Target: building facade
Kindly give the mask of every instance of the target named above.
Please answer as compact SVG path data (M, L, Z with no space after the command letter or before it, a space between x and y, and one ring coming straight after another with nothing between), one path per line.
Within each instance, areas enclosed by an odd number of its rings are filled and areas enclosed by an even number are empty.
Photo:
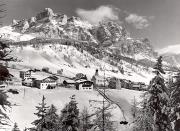
M29 78L31 78L31 71L27 70L29 71L20 71L20 78L24 79Z
M76 81L76 89L78 90L89 91L93 91L93 82L88 80L83 79L79 79L81 80Z
M54 89L55 88L57 83L56 82L54 79L47 77L49 78L46 78L42 80L35 80L35 84L37 88L42 89Z
M94 75L91 80L94 84L96 86L104 87L105 85L105 87L108 86L108 82L106 78L103 77L98 75Z

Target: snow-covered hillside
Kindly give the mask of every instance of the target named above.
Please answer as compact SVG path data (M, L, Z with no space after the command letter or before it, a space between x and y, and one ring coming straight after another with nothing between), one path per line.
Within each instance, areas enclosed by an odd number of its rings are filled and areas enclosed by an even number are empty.
M50 71L54 73L58 70L63 69L63 75L67 76L68 77L73 77L78 73L85 73L90 80L94 74L96 69L100 69L99 70L100 75L104 75L104 69L106 70L105 73L106 77L115 77L123 79L126 79L137 82L144 82L148 85L151 78L152 78L153 74L143 69L143 67L139 66L134 66L124 61L122 67L124 68L125 72L124 74L121 74L117 67L109 64L102 60L100 60L94 57L87 52L85 51L81 52L72 46L61 45L57 44L58 45L53 45L49 44L51 45L46 45L36 48L31 47L33 46L26 46L18 47L16 46L12 47L13 51L13 55L17 57L22 62L13 62L9 63L12 67L12 65L16 65L16 68L23 69L31 69L36 68L41 70L44 67L49 67ZM117 70L119 72L115 73L114 74L113 70Z
M37 112L36 111L35 105L36 106L41 102L43 94L46 98L46 101L48 105L53 104L57 107L58 111L58 115L60 112L64 106L66 104L70 101L69 97L73 95L76 95L76 99L78 103L78 107L81 112L84 107L88 107L88 109L90 113L94 113L94 107L103 106L97 102L95 101L102 101L102 96L98 94L99 93L95 91L91 92L80 91L63 88L59 88L54 90L42 90L30 88L22 87L17 87L20 93L15 95L8 93L9 99L12 103L13 105L11 111L10 116L12 123L17 122L20 128L20 129L24 129L26 127L32 127L31 122L36 119L36 117L33 113ZM131 127L131 125L123 126L125 125L120 125L119 122L124 120L123 113L122 115L122 110L128 122L131 123L132 121L131 107L134 97L139 101L140 101L139 97L140 99L141 92L128 90L127 89L123 89L118 91L116 90L107 90L106 93L110 99L119 103L122 109L121 111L116 105L111 105L114 107L111 111L112 115L113 115L112 119L117 122L117 127L123 131L130 131ZM93 106L90 105L93 104ZM13 87L8 87L11 88Z
M180 67L180 45L170 45L172 46L168 46L164 48L157 50L164 58L164 60L171 64L172 65Z
M22 41L27 41L32 39L36 37L34 36L31 34L32 35L19 33L18 32L14 32L14 29L10 26L3 26L5 27L1 27L0 30L0 38L2 38L6 40L17 41L15 42Z
M6 63L11 74L19 81L22 81L19 77L19 71L23 70L36 69L42 70L43 67L48 67L51 74L56 74L58 70L63 70L62 75L68 78L73 78L78 73L84 73L90 81L97 68L99 73L99 74L107 78L114 77L127 80L134 82L143 82L148 85L153 76L152 70L152 66L156 61L157 54L154 50L147 38L135 39L137 38L131 38L128 32L120 25L112 21L105 21L96 26L91 25L87 22L83 21L76 17L68 17L63 14L57 14L47 7L45 10L37 14L36 16L29 19L17 20L13 20L12 25L0 28L0 32L1 40L10 46L12 50L12 56L17 57L18 61ZM36 118L33 114L35 112L35 107L41 100L43 95L45 96L48 104L54 104L58 109L58 113L63 108L65 104L69 102L69 97L75 93L78 105L81 111L86 105L92 113L92 108L88 102L93 99L94 101L102 100L102 96L96 91L89 92L63 88L59 88L52 90L43 90L21 86L16 86L14 87L10 86L7 88L17 88L20 93L15 95L8 93L9 99L14 105L12 108L10 116L12 123L17 122L21 129L31 126L31 122ZM125 89L119 90L112 90L108 89L106 93L109 99L117 103L122 107L125 116L128 122L132 123L131 107L132 101L134 97L140 102L140 96L143 92ZM118 123L118 129L122 131L130 131L131 125L125 126L120 126L119 121L124 120L122 111L116 106L112 111L114 121Z

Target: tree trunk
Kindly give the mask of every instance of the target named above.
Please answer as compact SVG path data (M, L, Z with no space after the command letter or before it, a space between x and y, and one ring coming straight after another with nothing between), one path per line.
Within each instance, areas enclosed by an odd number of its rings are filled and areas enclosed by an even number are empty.
M154 122L153 131L161 131L159 129L159 125L157 123L157 112L155 112L154 115Z

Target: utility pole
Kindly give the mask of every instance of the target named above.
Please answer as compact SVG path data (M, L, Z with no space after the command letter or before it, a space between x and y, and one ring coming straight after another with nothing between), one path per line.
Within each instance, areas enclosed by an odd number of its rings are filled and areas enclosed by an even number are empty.
M102 112L103 126L102 125L103 129L102 131L105 131L105 108L104 110L105 106L105 100L103 95L103 107ZM104 83L103 94L105 94L105 79L106 81L105 76L105 65L104 67Z

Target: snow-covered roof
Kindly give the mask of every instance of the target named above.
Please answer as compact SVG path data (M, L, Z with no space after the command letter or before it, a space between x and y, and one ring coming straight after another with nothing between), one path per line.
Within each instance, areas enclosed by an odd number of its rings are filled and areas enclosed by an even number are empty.
M70 84L71 83L75 83L73 84L77 83L73 80L72 80L68 79L70 80L65 80L66 82Z
M24 69L20 70L20 72L27 72L31 71L27 69Z
M47 78L47 76L43 76L37 75L32 78L35 78L37 80L42 80L46 78Z
M91 82L91 81L84 79L80 79L75 82L79 83L86 82Z

